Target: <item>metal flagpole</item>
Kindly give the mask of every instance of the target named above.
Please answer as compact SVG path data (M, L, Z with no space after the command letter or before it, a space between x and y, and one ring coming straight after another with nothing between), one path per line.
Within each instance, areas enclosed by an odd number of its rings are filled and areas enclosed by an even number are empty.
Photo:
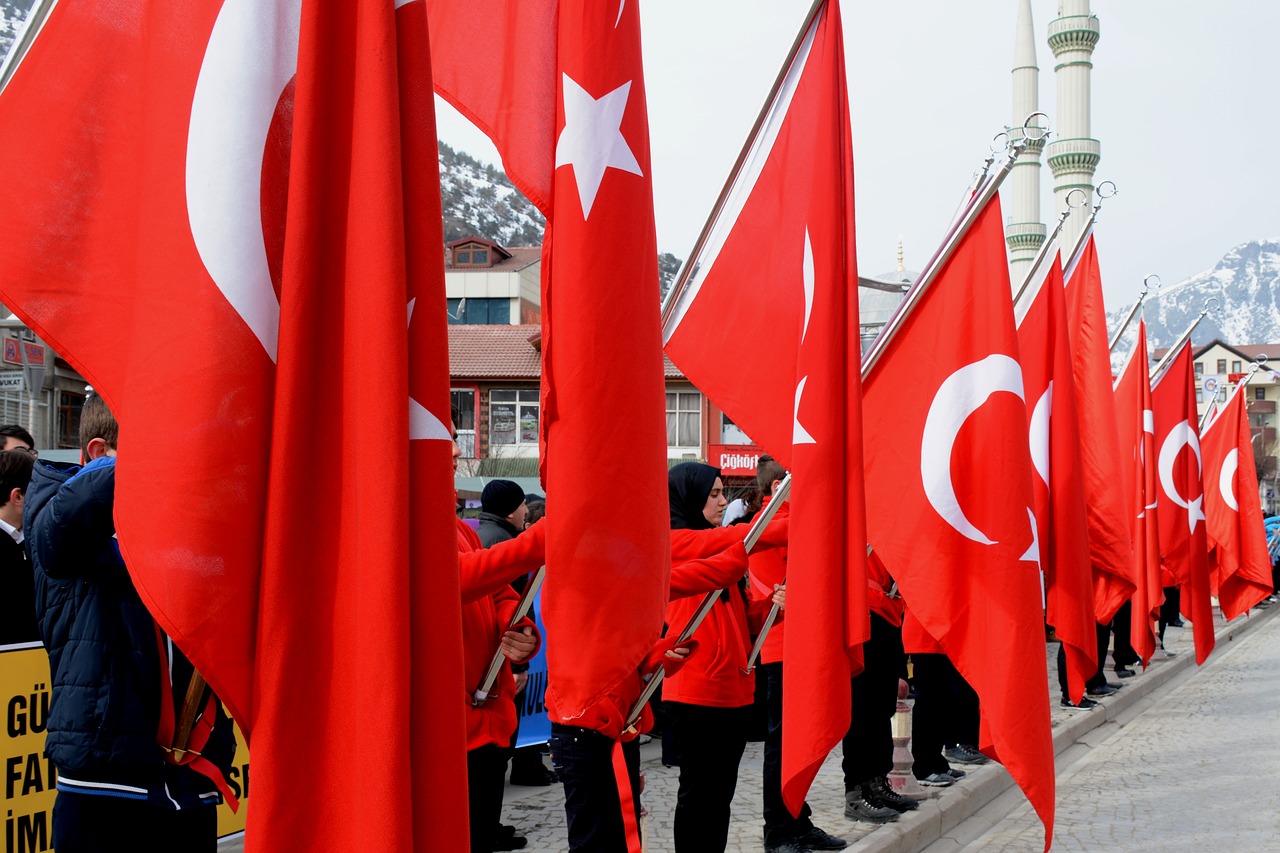
M714 227L717 222L750 154L808 31L827 0L814 0L789 51L722 189L696 241L687 261L683 264L662 306L661 317L664 330L678 301L698 267L698 259Z
M1044 263L1048 260L1048 256L1064 226L1065 222L1073 210L1083 206L1084 201L1079 205L1072 205L1071 200L1078 192L1083 200L1088 200L1083 191L1077 188L1072 190L1067 197L1067 206L1061 213L1053 230L1047 237L1033 260L1023 281L1014 295L1013 301L1016 306L1026 293L1032 282L1036 278Z
M1203 310L1171 347L1166 352L1164 356L1150 374L1150 380L1153 386L1159 382L1172 359L1178 351L1189 339L1193 331L1211 310L1211 302L1215 307L1219 300L1215 297L1209 297L1206 301Z
M527 616L531 609L535 598L545 579L546 567L542 566L535 573L526 588L507 629L512 628ZM472 701L474 706L480 706L488 699L505 660L505 656L500 648L495 653L485 677L473 693Z
M1118 191L1114 182L1108 180L1101 183L1095 189L1098 199L1070 252L1065 255L1064 271L1071 270L1077 262L1085 244L1092 231L1098 213L1104 200L1115 195Z
M14 43L0 68L0 93L5 89L41 30L57 0L36 0L27 16L22 33Z
M1005 162L975 193L964 212L955 223L870 348L862 360L862 381L866 381L911 312L937 277L988 201L995 195L1004 179L1010 172L1019 155L1026 149L1028 142L1040 139L1049 132L1048 128L1023 124L1024 135L1020 141L1010 146ZM1030 135L1031 130L1040 131L1038 136Z
M1232 397L1242 389L1252 378L1269 360L1267 355L1262 354L1255 359L1250 371L1241 381L1236 384L1231 395L1223 405L1223 408L1230 403ZM1215 407L1206 407L1206 411L1199 424L1199 431L1202 435L1215 409Z
M754 547L762 535L766 526L773 518L781 504L787 500L791 485L791 476L789 472L779 484L769 504L757 515L744 542L745 549L749 553ZM705 595L701 604L678 635L676 646L689 640L706 617L724 590L714 590ZM665 678L665 668L659 668L649 679L627 718L627 728L634 726L641 716L644 708Z
M1143 289L1139 297L1124 320L1117 329L1109 343L1109 350L1114 350L1122 336L1143 305L1145 300L1149 294L1149 283L1153 278L1155 282L1155 289L1159 289L1161 282L1159 276L1155 274L1150 274L1143 279Z

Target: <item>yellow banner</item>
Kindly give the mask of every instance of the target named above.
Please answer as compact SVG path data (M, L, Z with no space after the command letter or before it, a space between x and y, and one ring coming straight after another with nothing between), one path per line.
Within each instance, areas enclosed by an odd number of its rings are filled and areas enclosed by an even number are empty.
M4 778L4 810L3 853L36 853L52 850L51 819L56 790L56 770L43 753L50 701L49 666L43 646L31 647L0 647L0 701L4 710L5 729L0 749ZM230 789L240 800L240 810L234 815L226 804L218 807L218 833L220 838L244 830L249 794L249 754L238 725L235 732L237 743L236 759L230 775Z

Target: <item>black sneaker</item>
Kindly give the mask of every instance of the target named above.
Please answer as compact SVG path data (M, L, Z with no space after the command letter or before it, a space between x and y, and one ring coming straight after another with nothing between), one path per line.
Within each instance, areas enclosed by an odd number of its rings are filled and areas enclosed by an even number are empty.
M795 839L795 843L806 850L841 850L848 846L848 842L842 838L830 835L816 826Z
M967 772L953 768L948 768L944 773L955 780L963 779L966 775Z
M902 795L890 786L885 775L874 779L869 783L878 803L889 807L900 813L917 809L920 805L916 799Z
M1099 707L1099 703L1085 696L1083 696L1078 704L1072 703L1068 697L1062 697L1061 702L1062 707L1073 710L1091 710Z
M973 746L964 744L958 744L954 746L945 748L943 754L948 762L972 765L983 765L990 762L990 758L982 753Z
M1124 679L1136 676L1136 671L1127 667L1117 667L1114 671L1117 677Z
M794 841L787 841L774 844L766 844L764 848L765 853L808 853L809 848L805 847Z
M1120 690L1120 686L1107 683L1086 689L1088 696L1095 697L1103 697L1115 694Z
M895 810L878 802L872 790L870 782L865 782L858 785L852 790L846 792L846 804L844 812L846 818L853 820L860 820L880 824L896 821L900 814Z
M926 787L948 787L954 784L957 777L952 776L950 770L936 773L921 777L916 777L919 784Z

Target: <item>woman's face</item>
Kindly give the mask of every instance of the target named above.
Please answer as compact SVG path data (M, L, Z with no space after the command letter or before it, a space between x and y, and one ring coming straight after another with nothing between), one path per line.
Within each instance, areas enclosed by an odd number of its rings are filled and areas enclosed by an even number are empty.
M717 477L703 509L704 518L714 526L721 526L724 510L728 502L723 494L723 486L721 478Z

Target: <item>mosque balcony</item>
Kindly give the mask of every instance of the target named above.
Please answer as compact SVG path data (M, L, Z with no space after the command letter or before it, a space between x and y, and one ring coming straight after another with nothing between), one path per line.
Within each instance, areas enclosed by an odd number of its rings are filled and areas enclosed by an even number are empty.
M1005 239L1010 251L1037 251L1045 241L1047 230L1045 225L1041 223L1009 223L1005 229Z
M1034 165L1038 165L1038 157L1045 147L1046 143L1044 135L1034 139L1027 139L1027 146L1025 151L1021 156L1017 165L1021 165L1030 162ZM1009 130L1010 141L1015 144L1022 141L1025 134L1024 128L1020 125Z
M1048 33L1048 43L1055 57L1061 57L1064 53L1079 52L1091 53L1100 39L1099 19L1093 15L1086 16L1071 16L1055 19L1050 23Z
M1093 174L1101 158L1099 141L1095 139L1081 138L1058 139L1047 146L1047 162L1055 176L1066 173L1084 173Z

